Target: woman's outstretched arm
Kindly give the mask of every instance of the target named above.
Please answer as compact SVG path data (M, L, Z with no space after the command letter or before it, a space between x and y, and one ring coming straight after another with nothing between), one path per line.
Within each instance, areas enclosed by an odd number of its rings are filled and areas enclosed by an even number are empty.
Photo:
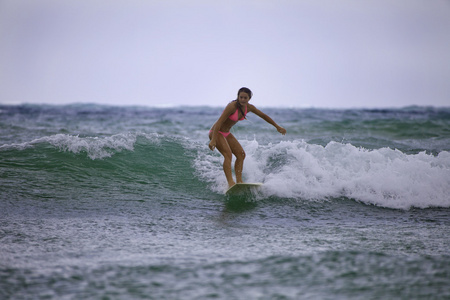
M277 130L279 132L284 135L286 134L286 129L285 129L277 124L273 119L266 114L261 111L254 106L255 105L248 104L248 111L250 111L254 113L264 120L268 123L274 126Z

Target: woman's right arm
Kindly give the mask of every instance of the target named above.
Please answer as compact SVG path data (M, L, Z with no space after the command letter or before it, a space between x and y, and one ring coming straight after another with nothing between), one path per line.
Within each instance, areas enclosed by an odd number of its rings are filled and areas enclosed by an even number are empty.
M235 110L235 106L234 102L230 102L226 107L219 118L213 126L213 130L211 140L209 144L209 148L213 151L215 149L216 145L216 140L219 133L218 133L223 124L227 119L234 111Z

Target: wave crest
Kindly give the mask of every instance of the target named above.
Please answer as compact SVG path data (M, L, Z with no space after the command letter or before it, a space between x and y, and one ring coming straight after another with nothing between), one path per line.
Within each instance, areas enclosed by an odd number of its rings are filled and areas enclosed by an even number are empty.
M143 136L148 139L157 141L160 136L156 134L134 133L122 133L116 135L101 137L81 137L77 135L59 134L44 137L33 140L29 142L17 144L8 144L0 146L0 149L7 150L11 150L15 149L19 150L23 150L37 145L48 144L59 149L60 151L69 152L76 154L82 153L86 153L92 160L110 157L114 154L125 150L132 151L134 150L134 146L138 137Z

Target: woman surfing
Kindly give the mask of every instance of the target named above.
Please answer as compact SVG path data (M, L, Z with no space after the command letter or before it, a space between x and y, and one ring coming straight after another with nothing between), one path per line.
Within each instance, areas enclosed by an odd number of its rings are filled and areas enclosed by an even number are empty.
M284 135L286 134L286 130L280 126L267 115L248 102L252 97L252 93L250 89L243 87L238 92L237 99L231 102L227 105L219 118L210 129L209 134L210 142L209 147L212 151L216 148L224 157L223 168L229 187L233 186L235 183L232 176L232 170L231 166L232 160L232 155L236 156L235 167L236 183L242 183L242 176L243 164L245 157L245 153L242 147L238 141L230 131L230 130L237 122L245 119L248 112L252 112L276 128L278 132Z

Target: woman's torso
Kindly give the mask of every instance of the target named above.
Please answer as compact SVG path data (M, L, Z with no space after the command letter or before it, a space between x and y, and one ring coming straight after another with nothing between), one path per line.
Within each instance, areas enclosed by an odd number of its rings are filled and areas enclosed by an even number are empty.
M227 118L222 124L222 125L219 129L219 131L225 132L229 132L231 128L232 127L239 121L244 120L246 115L248 111L248 109L247 105L244 107L242 107L244 114L244 116L236 104L235 106L236 110L231 114L227 117ZM217 121L211 128L212 131L215 128Z

